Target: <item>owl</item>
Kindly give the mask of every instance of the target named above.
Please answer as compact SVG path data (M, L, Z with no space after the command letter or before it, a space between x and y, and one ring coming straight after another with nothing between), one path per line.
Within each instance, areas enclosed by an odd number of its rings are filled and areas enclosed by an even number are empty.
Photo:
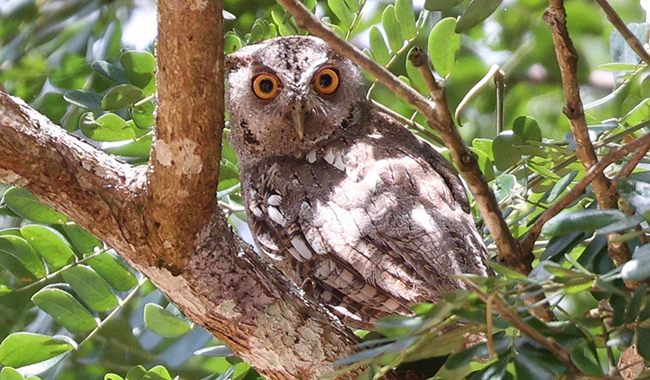
M238 157L241 173L241 191L250 228L263 255L309 295L326 306L352 327L368 329L380 317L389 314L411 312L410 305L420 302L436 302L447 292L464 286L454 275L468 273L487 276L484 262L489 256L472 218L464 189L453 167L428 144L418 139L393 118L377 109L366 98L359 68L329 47L327 43L315 37L293 36L277 38L243 48L229 56L227 102L230 119L230 142Z

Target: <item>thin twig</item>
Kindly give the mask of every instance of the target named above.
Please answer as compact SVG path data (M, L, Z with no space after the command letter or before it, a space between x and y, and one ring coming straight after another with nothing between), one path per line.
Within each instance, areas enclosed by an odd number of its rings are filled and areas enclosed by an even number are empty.
M410 128L415 130L421 133L433 141L442 146L444 146L444 141L438 136L434 134L421 125L417 123L412 120L405 117L380 103L373 100L372 102L374 106L375 106L383 112L389 114L400 122L406 125Z
M625 178L632 174L637 165L641 162L647 153L650 148L650 143L638 149L635 153L631 158L623 167L620 171L614 178L612 181L612 187L615 189L617 185L621 178Z
M64 266L42 278L25 286L18 288L14 289L15 292L20 292L34 287L44 283L70 269L86 262L107 251L109 249L107 248L98 251L81 259L80 260Z
M365 5L366 1L367 0L362 0L359 5L359 10L355 14L351 24L345 36L345 40L349 40L351 38L353 31L356 27L358 23L361 18L361 14Z
M461 278L467 285L469 290L473 292L485 303L490 302L493 309L497 311L501 317L511 325L538 343L552 354L574 373L581 374L580 370L572 363L569 352L552 338L544 336L538 331L520 318L518 314L510 308L506 302L497 294L488 295L480 290L473 282L465 278Z
M432 102L407 85L386 69L363 54L360 50L343 40L317 18L302 4L296 0L278 0L294 17L298 25L326 41L331 47L342 55L350 59L376 78L397 95L402 98L425 117L429 126L438 132L444 141L454 162L465 179L473 195L476 200L485 223L499 249L499 261L522 273L527 273L531 270L532 256L522 255L518 242L511 234L498 206L496 198L479 168L476 155L470 151L455 126L442 89L435 94Z
M622 35L629 46L646 64L650 65L650 56L643 46L643 44L627 27L621 18L606 0L595 0L601 7L606 14L609 21L619 32Z
M577 72L578 55L568 33L566 22L566 12L564 6L564 0L549 0L549 5L543 18L549 25L552 31L554 44L557 58L560 69L566 102L563 112L569 119L571 131L576 143L576 155L587 171L598 162L595 151L590 139L578 85ZM593 178L593 187L600 209L618 209L618 195L611 187L608 179L601 171ZM617 266L629 260L631 254L626 244L614 243L610 240L618 234L608 234L608 250L612 259Z
M112 319L118 312L122 310L125 305L137 294L140 289L148 280L146 278L140 282L123 300L123 301L118 304L111 313L102 320L77 346L76 349L77 350L85 343L94 337L106 323Z
M496 74L499 70L499 65L493 64L484 77L471 88L463 98L457 107L455 111L454 117L458 125L462 126L461 118L462 112L466 106L476 95L479 91L489 83L490 79L494 78Z
M540 234L544 224L582 194L588 185L611 164L632 152L650 143L650 134L647 134L632 141L621 148L611 152L600 160L598 163L590 168L585 175L574 187L540 216L525 236L521 243L522 249L528 252L532 252L533 246L537 238Z

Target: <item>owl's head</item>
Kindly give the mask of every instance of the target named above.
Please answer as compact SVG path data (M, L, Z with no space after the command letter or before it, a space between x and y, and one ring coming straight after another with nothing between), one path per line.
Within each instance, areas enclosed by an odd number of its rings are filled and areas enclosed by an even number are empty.
M349 60L332 50L329 45L319 38L302 36L293 36L271 39L259 44L245 47L230 55L227 60L229 88L227 92L227 105L230 116L231 136L230 140L240 159L246 161L277 155L304 155L318 144L354 126L360 116L358 108L365 98L359 69Z

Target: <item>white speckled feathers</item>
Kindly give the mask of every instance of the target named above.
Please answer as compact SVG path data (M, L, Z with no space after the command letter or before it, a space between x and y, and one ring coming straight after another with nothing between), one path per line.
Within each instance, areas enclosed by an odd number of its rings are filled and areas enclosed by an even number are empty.
M249 221L262 249L272 256L278 258L277 265L297 283L310 291L316 298L333 307L342 306L336 310L358 320L356 326L366 326L382 315L397 312L408 312L408 305L419 302L439 300L443 293L463 286L451 276L462 273L487 274L482 260L489 258L471 217L457 198L464 195L453 192L460 184L452 169L431 149L383 114L373 112L365 127L318 147L304 157L276 157L256 166L243 177L246 203L251 211Z

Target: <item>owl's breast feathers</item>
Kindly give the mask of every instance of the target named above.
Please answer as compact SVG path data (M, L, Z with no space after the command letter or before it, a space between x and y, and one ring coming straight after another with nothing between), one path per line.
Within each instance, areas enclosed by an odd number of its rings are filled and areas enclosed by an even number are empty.
M383 315L399 312L408 313L410 304L418 302L435 302L446 292L462 287L462 283L451 277L461 273L487 274L483 261L489 257L468 209L463 187L454 170L444 158L385 115L375 113L366 128L331 141L317 148L303 158L278 157L256 165L243 173L242 186L250 225L260 248L295 282L313 296L339 313L351 318L350 323L365 327Z

